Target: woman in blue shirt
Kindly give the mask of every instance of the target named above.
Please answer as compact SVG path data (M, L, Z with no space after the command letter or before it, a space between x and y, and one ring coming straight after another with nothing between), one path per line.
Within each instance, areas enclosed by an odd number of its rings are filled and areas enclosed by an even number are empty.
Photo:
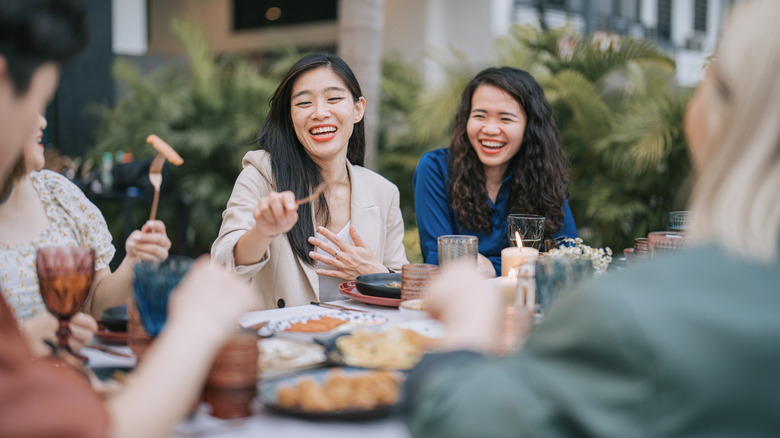
M508 214L537 214L545 217L545 238L577 237L577 230L567 200L568 168L550 106L539 83L528 72L510 67L484 69L465 87L456 115L455 129L450 147L429 152L421 158L414 175L415 206L422 253L426 263L438 264L437 238L441 235L454 234L476 235L479 239L479 268L488 273L491 265L496 275L500 275L500 251L510 245L506 234Z

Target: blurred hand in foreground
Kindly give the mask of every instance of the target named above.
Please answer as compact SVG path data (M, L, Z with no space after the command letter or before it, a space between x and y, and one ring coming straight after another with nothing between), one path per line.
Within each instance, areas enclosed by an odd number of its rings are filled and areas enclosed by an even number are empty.
M182 280L170 297L168 323L172 325L183 324L188 327L199 327L198 332L212 333L223 339L228 339L232 330L236 328L239 317L245 312L257 307L256 296L246 281L222 268L210 264L208 256L202 256L196 260L189 272Z
M440 344L440 350L466 349L483 352L490 352L498 331L500 310L502 302L501 296L481 274L474 268L473 263L457 262L442 268L437 279L430 285L426 297L426 305L429 313L445 325L446 333Z

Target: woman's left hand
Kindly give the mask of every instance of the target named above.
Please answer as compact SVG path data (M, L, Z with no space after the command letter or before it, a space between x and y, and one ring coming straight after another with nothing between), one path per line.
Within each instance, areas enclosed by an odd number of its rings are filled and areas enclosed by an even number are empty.
M311 236L307 241L331 255L330 257L321 254L311 250L309 254L312 259L323 262L337 269L334 270L320 269L316 272L320 275L338 278L346 281L353 280L359 275L388 272L387 268L375 257L373 252L358 234L354 226L350 225L350 235L355 245L351 245L326 228L318 226L318 232L327 238L332 244Z
M146 222L142 229L133 231L126 241L126 252L127 256L138 260L162 261L168 258L171 242L166 233L166 228L164 222L157 220L152 220Z

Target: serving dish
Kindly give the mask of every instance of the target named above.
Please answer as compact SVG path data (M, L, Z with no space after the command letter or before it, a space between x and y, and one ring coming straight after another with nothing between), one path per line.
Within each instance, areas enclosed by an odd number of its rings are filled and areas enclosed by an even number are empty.
M432 350L444 335L444 328L440 322L431 319L405 322L382 327L377 329L367 329L341 334L329 339L314 341L325 348L325 353L330 364L344 366L349 366L372 369L407 370L414 366L426 352Z
M401 286L402 278L400 273L377 273L358 276L355 280L356 289L364 295L388 298L401 299Z
M387 322L387 318L379 314L359 312L342 311L332 313L313 315L306 315L280 320L270 322L267 327L274 335L302 341L311 341L315 339L326 339L334 336L340 333L346 333L360 327L377 327ZM307 324L316 320L320 320L324 317L332 318L345 321L344 323L329 330L317 331L289 331L294 325Z
M326 361L324 349L321 345L274 337L259 341L259 374L262 379L276 377L323 365Z
M390 414L397 406L400 399L400 385L404 378L403 374L398 372L376 371L347 367L338 367L334 368L324 368L306 371L287 376L269 379L265 379L260 382L260 401L271 410L286 415L313 420L366 420L378 418ZM327 380L335 375L343 376L349 379L368 374L384 373L396 380L395 387L397 391L395 399L392 403L381 404L368 408L357 408L351 407L326 411L306 410L299 407L286 406L280 399L279 391L285 388L294 388L303 381L310 381L323 386ZM317 391L318 395L326 391ZM378 385L371 385L372 390ZM333 406L330 402L324 405ZM352 394L346 397L351 398Z
M397 308L403 299L399 298L387 298L365 295L358 291L355 285L355 281L346 281L348 282L343 282L339 285L339 289L342 294L356 301L386 307L392 307Z

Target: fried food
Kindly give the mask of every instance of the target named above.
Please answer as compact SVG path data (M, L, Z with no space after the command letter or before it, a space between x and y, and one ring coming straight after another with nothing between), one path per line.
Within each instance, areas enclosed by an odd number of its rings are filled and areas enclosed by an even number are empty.
M348 365L367 368L393 369L404 370L409 369L417 363L425 352L433 347L436 341L413 330L393 327L386 331L378 333L369 331L358 331L346 336L339 337L336 341L343 362Z
M310 319L305 322L292 323L289 328L284 331L297 332L326 332L334 329L334 328L347 323L347 321L342 319L331 317L326 315L318 319Z
M310 412L336 412L354 410L368 410L383 405L390 405L396 403L399 398L400 384L403 379L398 373L387 371L368 371L350 375L346 375L339 370L330 371L322 384L307 378L299 381L294 385L281 387L277 392L277 402L280 406L290 409L299 409Z

